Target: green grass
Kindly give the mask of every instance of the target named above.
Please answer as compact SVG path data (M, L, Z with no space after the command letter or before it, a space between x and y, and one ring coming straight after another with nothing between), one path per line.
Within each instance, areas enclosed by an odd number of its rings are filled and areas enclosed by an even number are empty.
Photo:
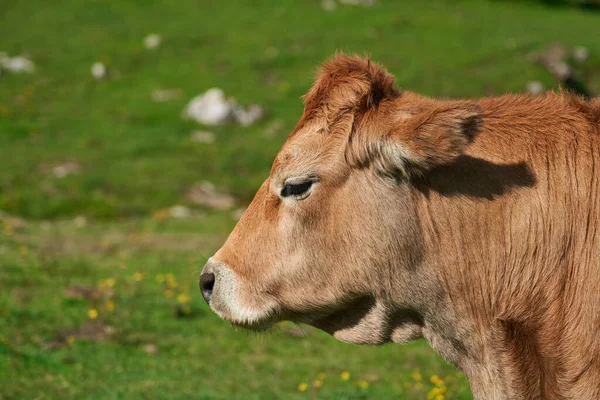
M269 171L272 159L302 113L299 97L308 90L316 65L338 50L369 54L397 76L398 86L430 95L454 97L478 96L523 91L528 80L541 80L549 89L558 87L551 75L529 61L528 55L556 42L589 48L590 58L581 71L593 92L600 92L600 15L575 9L547 7L534 2L466 1L382 1L370 8L339 5L335 11L325 12L318 1L123 1L109 0L48 2L37 0L0 2L0 51L28 55L36 64L35 74L0 74L0 210L24 220L0 219L0 399L55 399L312 398L335 399L427 398L432 374L447 379L446 399L470 399L465 380L421 341L407 346L362 347L346 345L307 327L307 338L292 336L288 324L264 336L237 331L208 311L197 292L197 273L208 256L218 248L235 223L230 211L217 212L191 205L183 195L193 183L207 179L236 197L240 206L248 202ZM270 110L268 119L252 127L223 126L209 129L217 135L215 144L192 144L189 133L202 127L179 116L188 99L211 87L220 87L244 104L258 103ZM106 278L114 278L113 311L104 310L107 292L98 299L72 299L64 292L75 284L93 288ZM110 334L101 341L79 337L72 331L90 322L88 310L97 309L96 328L110 327ZM195 217L175 221L155 211L180 203L194 208ZM58 179L48 170L69 160L81 164L80 173ZM151 101L152 90L180 88L182 97L162 104ZM98 60L109 66L109 79L93 80L89 67ZM142 39L153 31L162 35L163 44L156 50L144 49ZM171 272L178 285L169 289L155 277ZM84 215L89 223L78 228L72 218ZM321 373L327 374L320 389L311 386ZM189 293L192 302L180 305L177 296ZM275 122L282 126L273 136L266 133ZM156 345L156 355L144 351L145 345ZM305 393L297 389L301 382L310 385ZM339 377L343 371L351 372L348 382ZM369 383L367 389L357 386L363 380ZM422 384L411 375L421 373Z

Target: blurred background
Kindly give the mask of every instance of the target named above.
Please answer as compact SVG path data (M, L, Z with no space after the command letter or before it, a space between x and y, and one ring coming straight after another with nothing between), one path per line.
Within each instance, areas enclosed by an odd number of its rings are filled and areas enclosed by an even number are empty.
M222 243L268 173L274 157L303 111L300 96L310 88L316 66L337 51L370 55L396 75L399 87L428 95L450 97L488 96L510 92L538 93L561 86L589 95L600 94L600 17L598 1L548 1L238 0L218 1L112 0L0 1L0 399L471 399L465 378L421 341L405 346L362 347L343 344L314 329L284 324L268 334L257 335L233 328L210 312L198 292L197 281L201 265Z

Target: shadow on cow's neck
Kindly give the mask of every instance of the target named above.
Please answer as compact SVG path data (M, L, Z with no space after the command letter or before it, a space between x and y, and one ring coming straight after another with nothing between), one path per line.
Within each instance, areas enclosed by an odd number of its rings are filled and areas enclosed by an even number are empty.
M515 164L497 164L481 159L463 155L456 159L453 163L437 167L430 171L423 177L414 180L414 184L417 189L426 195L432 190L444 196L457 196L461 195L478 198L482 198L490 200L506 194L521 187L535 187L536 179L529 167L523 162Z
M404 343L422 337L421 329L423 325L423 319L416 311L405 309L391 311L369 295L356 300L334 313L313 323L312 325L329 333L339 340L355 344L381 344L389 342Z

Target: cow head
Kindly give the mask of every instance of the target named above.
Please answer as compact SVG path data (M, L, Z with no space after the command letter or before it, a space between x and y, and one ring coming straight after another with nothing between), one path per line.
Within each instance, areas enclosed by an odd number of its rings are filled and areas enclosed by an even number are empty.
M423 241L411 181L436 166L451 162L471 143L481 124L482 118L479 108L472 103L457 101L436 101L397 90L394 86L394 78L382 67L362 58L338 55L321 67L314 85L304 98L305 106L303 116L275 159L271 172L222 248L206 264L200 279L202 295L218 315L235 324L259 330L283 319L307 323L331 333L341 340L358 343L379 343L387 341L403 341L420 336L420 303L429 281L420 268L424 256Z

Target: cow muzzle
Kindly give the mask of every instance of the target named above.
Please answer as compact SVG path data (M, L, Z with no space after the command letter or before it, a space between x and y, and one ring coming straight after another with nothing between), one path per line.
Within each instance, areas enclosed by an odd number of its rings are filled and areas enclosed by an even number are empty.
M202 296L211 308L218 316L235 324L251 328L257 328L271 322L278 308L275 301L265 294L257 293L253 285L243 281L228 265L217 261L210 258L200 276L199 285Z

